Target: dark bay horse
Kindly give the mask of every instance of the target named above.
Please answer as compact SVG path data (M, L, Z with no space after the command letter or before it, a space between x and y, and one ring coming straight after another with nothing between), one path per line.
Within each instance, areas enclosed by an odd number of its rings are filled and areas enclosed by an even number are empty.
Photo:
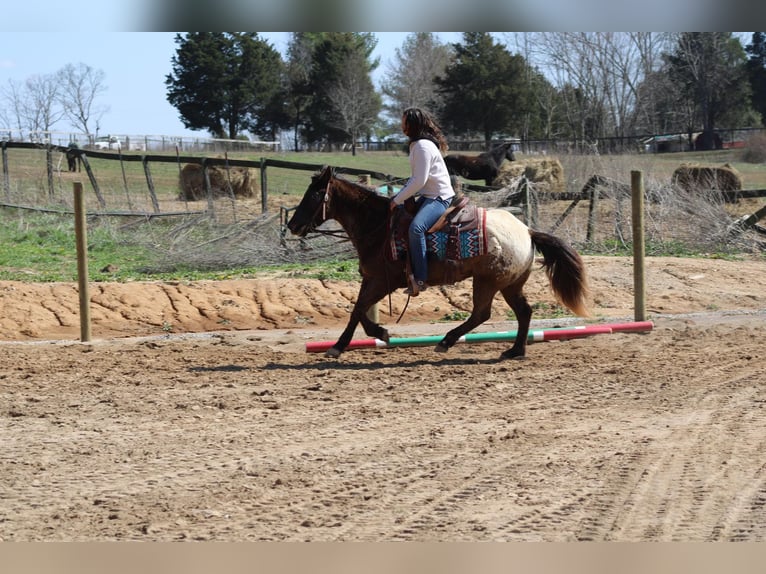
M450 269L449 277L455 282L473 277L473 309L468 319L448 332L435 348L437 352L446 352L462 336L489 319L494 296L500 292L515 314L518 324L517 336L512 347L501 354L501 359L524 358L532 310L523 293L523 287L531 272L536 250L543 254L543 264L553 291L561 302L578 316L587 316L586 300L587 296L586 271L580 255L564 242L552 235L531 229L505 209L488 209L486 213L486 253L457 261L457 269ZM303 237L327 220L334 219L342 226L358 253L361 286L347 326L333 347L325 355L337 359L351 342L356 327L361 323L367 335L388 342L389 332L366 315L370 307L395 290L406 286L406 261L393 259L385 247L390 243L389 224L389 199L363 185L335 176L333 168L326 167L315 175L286 227L295 235ZM428 285L443 285L448 274L445 261L429 261Z
M490 186L497 176L499 168L505 159L512 161L516 160L512 149L512 143L508 142L499 145L486 152L476 155L448 154L444 159L448 170L451 175L458 175L470 180L484 179L486 186Z

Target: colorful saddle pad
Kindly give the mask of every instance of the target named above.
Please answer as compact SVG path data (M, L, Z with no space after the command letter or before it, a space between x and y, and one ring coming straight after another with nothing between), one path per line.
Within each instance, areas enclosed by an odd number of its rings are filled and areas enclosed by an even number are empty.
M426 241L427 253L442 261L448 259L465 259L479 256L485 254L487 250L486 231L486 209L478 208L477 225L462 230L459 225L450 225L437 232L426 234ZM406 259L408 250L408 239L405 227L398 232L393 234L390 243L390 255L395 260Z

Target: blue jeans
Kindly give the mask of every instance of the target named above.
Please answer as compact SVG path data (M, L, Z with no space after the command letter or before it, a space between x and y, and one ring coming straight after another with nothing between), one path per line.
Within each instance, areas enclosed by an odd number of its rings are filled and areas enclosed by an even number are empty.
M426 281L428 274L426 251L426 241L425 236L426 232L440 217L451 203L452 198L446 200L423 197L419 202L420 206L409 227L409 247L413 274L415 281Z

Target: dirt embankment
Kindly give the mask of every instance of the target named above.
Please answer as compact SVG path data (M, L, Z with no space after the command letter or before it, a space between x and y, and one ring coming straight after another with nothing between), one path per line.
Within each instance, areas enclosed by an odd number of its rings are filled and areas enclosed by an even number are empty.
M352 282L329 282L296 278L271 278L231 281L99 283L90 285L92 337L101 338L222 331L323 328L342 327L346 323L359 286ZM763 285L766 274L766 262L699 259L649 258L646 262L647 311L654 314L703 312L721 309L766 309L766 290ZM0 320L0 340L77 340L81 336L77 284L35 284L0 281L0 303L5 310ZM594 318L633 317L634 289L631 259L604 257L585 257L590 277ZM455 318L471 310L471 284L469 280L456 285L434 288L411 300L401 322L419 324ZM530 304L538 306L538 319L556 303L542 271L535 271L526 289ZM380 303L380 322L393 325L407 303L406 295L397 293ZM493 309L492 322L512 319L504 302L498 296Z

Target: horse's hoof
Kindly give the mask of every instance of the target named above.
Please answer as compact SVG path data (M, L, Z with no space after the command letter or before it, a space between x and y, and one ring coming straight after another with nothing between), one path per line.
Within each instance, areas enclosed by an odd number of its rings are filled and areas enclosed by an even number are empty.
M332 347L325 352L325 357L337 359L341 354L341 351L334 347Z
M388 345L390 342L390 336L388 332L386 331L384 331L382 336L379 339Z
M446 353L449 349L449 348L441 343L439 343L434 347L435 352L440 353Z

